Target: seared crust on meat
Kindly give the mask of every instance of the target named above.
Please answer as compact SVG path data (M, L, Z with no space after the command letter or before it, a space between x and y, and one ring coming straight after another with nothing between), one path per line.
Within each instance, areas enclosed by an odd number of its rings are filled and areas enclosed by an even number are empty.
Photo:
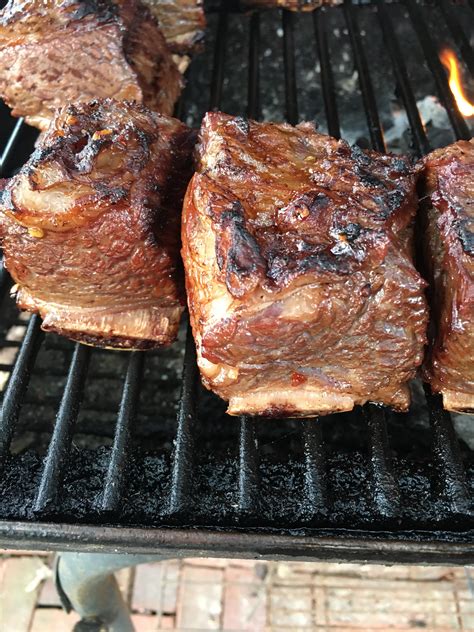
M405 410L410 402L407 383L422 360L427 315L422 280L412 264L412 221L416 208L415 182L418 170L405 158L366 152L316 132L309 122L294 127L284 124L259 123L218 113L208 113L201 128L197 172L189 185L184 204L182 236L188 302L203 383L229 402L229 413L270 415L283 410L287 416L310 416L349 409L370 400Z
M184 302L179 251L180 213L184 191L191 174L195 134L179 121L152 112L140 104L105 100L67 106L60 111L28 162L4 187L1 205L1 229L6 266L18 285L17 302L20 308L39 312L43 319L43 328L91 344L117 348L142 349L169 343L175 339Z
M449 410L472 413L474 409L474 159L474 140L458 142L429 154L423 161L425 169L422 212L425 228L425 258L432 286L431 296L432 306L432 340L424 368L424 374L434 391L442 393L444 406Z
M175 53L182 55L196 51L202 45L204 38L206 23L202 0L143 0L155 17L170 49Z
M0 15L0 94L12 108L14 116L24 116L27 122L43 130L47 128L55 109L71 102L87 101L93 98L109 97L141 101L152 109L170 115L183 86L181 76L156 22L145 6L137 0L89 0L85 3L78 0L60 0L53 3L40 0L10 0Z

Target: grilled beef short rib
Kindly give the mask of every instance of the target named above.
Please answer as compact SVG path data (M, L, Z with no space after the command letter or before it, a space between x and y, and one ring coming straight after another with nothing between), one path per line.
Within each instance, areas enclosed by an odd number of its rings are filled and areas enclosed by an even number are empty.
M80 100L85 101L95 98L110 97L144 102L148 107L164 114L171 114L182 87L181 76L155 20L145 6L137 0L108 0L45 2L41 0L10 0L0 15L0 95L13 109L13 115L24 116L28 123L43 130L47 128L55 108Z
M422 217L425 225L424 240L427 269L433 289L431 293L432 307L432 342L425 366L424 372L434 391L442 393L445 408L455 411L474 412L474 181L474 141L460 141L445 148L436 150L424 158L425 172L425 185Z
M2 196L1 230L6 267L17 284L17 302L20 308L41 313L43 328L86 343L115 348L144 349L172 342L176 335L184 303L179 248L180 213L185 189L191 175L194 134L182 122L152 112L140 104L105 100L68 106L59 112L30 159L18 174L5 184Z
M203 383L229 402L229 414L258 414L272 416L309 416L350 409L369 400L406 411L410 400L407 383L422 360L427 318L423 282L412 263L412 222L416 209L415 183L418 170L407 159L365 151L316 132L312 124L304 123L295 127L285 124L259 123L218 113L208 113L201 129L197 171L188 187L184 207L182 237L189 309Z

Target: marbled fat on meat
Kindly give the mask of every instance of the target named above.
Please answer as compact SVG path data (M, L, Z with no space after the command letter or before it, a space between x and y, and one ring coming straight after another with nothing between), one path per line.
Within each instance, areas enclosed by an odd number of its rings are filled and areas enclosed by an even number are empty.
M4 183L0 207L0 226L6 266L17 285L17 303L20 308L39 313L43 319L43 329L56 332L82 342L113 348L144 349L170 343L175 339L185 302L179 248L180 215L184 193L192 172L192 151L196 135L178 120L149 111L142 104L105 100L68 106L60 110L31 158L17 175Z
M168 45L173 52L179 54L187 54L195 50L203 43L206 24L202 0L144 0L144 3L149 7L151 12L156 18Z
M403 157L366 152L317 132L310 123L297 125L259 123L218 113L208 113L201 128L197 171L188 188L184 205L182 239L189 309L203 383L229 402L229 414L308 416L352 409L354 405L373 400L405 411L411 401L407 384L422 361L427 317L423 282L412 262L412 225L417 203L415 185L419 169Z

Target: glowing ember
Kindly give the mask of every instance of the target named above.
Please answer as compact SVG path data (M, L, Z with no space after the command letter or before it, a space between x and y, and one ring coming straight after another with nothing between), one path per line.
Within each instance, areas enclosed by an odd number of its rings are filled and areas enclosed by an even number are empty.
M461 81L459 67L455 54L449 49L444 49L440 55L440 59L443 64L449 71L449 85L459 110L462 115L467 117L474 116L474 105L466 97Z

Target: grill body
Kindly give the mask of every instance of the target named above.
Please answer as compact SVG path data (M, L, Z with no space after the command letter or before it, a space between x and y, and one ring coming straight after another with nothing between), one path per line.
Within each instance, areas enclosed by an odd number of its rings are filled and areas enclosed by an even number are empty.
M189 329L183 328L179 344L163 351L122 353L91 349L40 331L40 318L19 316L7 293L11 281L3 269L0 279L0 376L4 384L0 424L0 545L96 552L165 553L169 556L208 554L225 556L425 563L473 563L474 436L465 417L453 418L442 410L440 399L417 386L411 414L395 414L372 405L344 414L332 415L316 421L233 419L226 417L224 404L199 386L193 341ZM392 148L387 115L395 109L405 117L407 130L397 142L417 156L457 138L469 138L472 131L457 109L437 52L446 42L457 52L466 72L473 73L473 54L466 25L473 22L474 6L441 2L435 8L407 2L358 6L347 1L343 6L300 15L277 10L245 15L228 2L209 15L207 50L190 67L187 86L179 107L179 117L196 127L206 109L219 108L233 114L289 120L315 119L333 136L356 134L358 143L383 151ZM29 155L36 133L10 117L6 108L1 106L2 178L12 174ZM447 122L444 128L431 127L421 118L425 96L436 95Z

